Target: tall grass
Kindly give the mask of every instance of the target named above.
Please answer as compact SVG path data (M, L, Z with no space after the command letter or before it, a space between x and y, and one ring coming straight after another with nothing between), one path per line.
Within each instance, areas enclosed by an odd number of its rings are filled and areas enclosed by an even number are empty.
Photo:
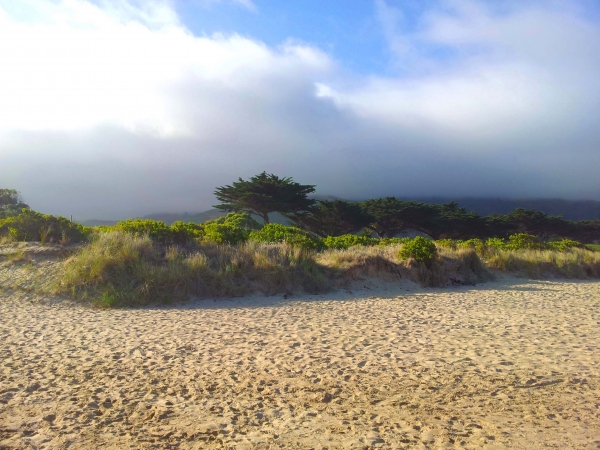
M488 248L482 257L486 266L492 269L532 278L539 278L551 276L577 279L594 278L600 278L600 252L577 248L573 248L566 251L546 250L494 250Z
M381 278L390 280L404 278L428 287L441 287L449 284L472 284L492 279L493 275L485 268L475 251L471 249L451 250L445 249L433 260L426 262L417 261L410 258L406 259L399 256L401 245L361 247L352 247L346 250L329 250L321 253L316 256L317 261L324 266L333 269L332 275L340 280L350 280L365 277Z
M105 307L122 306L137 306L152 303L167 303L192 297L205 298L242 296L253 293L274 294L304 291L312 293L323 292L369 277L396 280L403 277L425 286L440 287L450 284L473 284L494 278L494 272L501 271L529 277L600 278L600 253L574 247L566 251L548 250L501 250L485 246L479 249L439 247L433 260L423 261L402 257L401 244L384 246L355 246L348 249L330 249L320 252L291 246L285 243L271 244L252 242L237 245L193 244L186 246L168 246L154 242L146 236L138 236L118 231L99 234L91 243L82 247L66 261L63 275L57 290Z
M57 287L59 291L66 291L79 298L88 298L101 306L137 306L155 302L167 303L195 296L200 298L211 297L238 296L256 292L267 294L298 291L321 292L329 288L326 275L317 266L310 252L283 244L279 245L248 243L236 247L227 245L216 245L197 247L162 247L152 242L148 237L116 232L100 234L93 242L85 246L66 262L64 276Z

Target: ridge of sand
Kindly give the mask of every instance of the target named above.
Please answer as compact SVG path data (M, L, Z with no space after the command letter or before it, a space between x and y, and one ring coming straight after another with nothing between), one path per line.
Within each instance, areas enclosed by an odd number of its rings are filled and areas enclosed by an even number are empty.
M155 448L571 448L600 448L600 282L531 281L506 278L479 286L444 289L421 289L410 283L369 286L358 291L287 299L276 297L193 302L173 307L103 310L51 300L22 290L0 289L0 448L92 449Z

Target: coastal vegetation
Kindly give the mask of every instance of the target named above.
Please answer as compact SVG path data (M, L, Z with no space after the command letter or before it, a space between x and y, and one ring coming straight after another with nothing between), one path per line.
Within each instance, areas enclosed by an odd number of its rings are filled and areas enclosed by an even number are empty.
M74 245L55 290L108 307L168 302L190 298L237 296L255 293L325 292L365 277L376 277L389 279L406 278L426 286L471 284L492 278L497 271L530 277L600 278L600 220L573 222L532 210L517 209L506 215L481 216L467 211L454 202L440 205L401 201L393 197L354 202L307 199L314 187L264 173L245 181L240 180L215 192L225 216L201 223L176 222L171 225L150 219L129 219L110 226L85 227L65 218L42 214L28 208L15 190L0 190L0 239L4 242L35 241L45 244ZM292 226L269 222L271 212L279 212L289 219Z

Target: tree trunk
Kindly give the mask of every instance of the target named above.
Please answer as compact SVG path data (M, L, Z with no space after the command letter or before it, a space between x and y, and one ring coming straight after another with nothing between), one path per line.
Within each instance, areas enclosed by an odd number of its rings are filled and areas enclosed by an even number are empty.
M268 213L264 213L262 216L262 217L264 221L264 225L270 224L269 219Z

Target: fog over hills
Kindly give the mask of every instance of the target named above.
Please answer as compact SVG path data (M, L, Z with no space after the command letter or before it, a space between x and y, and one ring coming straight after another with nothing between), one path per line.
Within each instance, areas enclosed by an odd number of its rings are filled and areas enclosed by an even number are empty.
M439 197L421 198L414 198L398 197L407 200L429 203L441 204L456 200L460 206L485 216L492 214L506 214L517 208L533 209L554 216L561 216L565 219L575 221L600 219L600 201L586 200L540 199L510 199L488 198L463 198L455 199ZM142 217L157 220L170 224L176 221L193 222L198 223L215 219L226 214L216 209L211 209L197 213L152 213ZM81 223L88 226L103 225L110 225L117 222L113 220L89 220ZM287 224L287 219L278 213L270 214L271 222ZM333 196L313 196L319 200L332 200L338 198Z

